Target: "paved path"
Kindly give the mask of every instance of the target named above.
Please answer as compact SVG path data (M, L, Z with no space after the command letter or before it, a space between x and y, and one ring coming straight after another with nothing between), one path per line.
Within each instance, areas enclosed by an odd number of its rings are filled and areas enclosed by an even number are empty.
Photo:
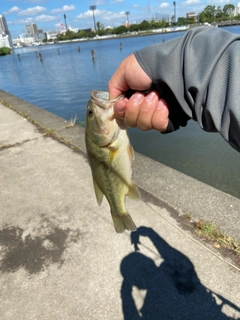
M1 91L0 99L6 101L18 110L30 115L31 118L47 127L57 129L59 134L70 140L81 148L83 152L77 152L54 139L46 136L27 120L12 110L0 104L0 249L0 296L1 320L28 320L33 319L46 320L75 319L92 320L149 319L153 320L164 319L203 320L240 319L240 310L239 269L220 257L217 250L197 240L177 219L180 205L195 212L195 204L190 208L189 203L193 202L192 194L183 192L177 197L175 183L189 182L192 192L196 190L196 203L202 202L203 209L207 204L214 219L214 204L218 208L219 201L223 199L222 206L229 209L225 214L234 220L228 223L238 224L235 228L239 230L239 221L232 212L238 208L240 201L137 154L135 164L136 181L142 189L143 199L139 201L127 201L127 207L139 229L134 233L116 234L113 227L107 202L98 207L93 190L90 170L84 152L84 131L81 127L66 128L66 122L62 119ZM156 178L161 171L163 180L169 181L168 188L164 184ZM202 192L210 195L210 199L201 199ZM235 229L230 227L229 231L234 233ZM154 176L149 177L154 169ZM221 216L220 223L225 220Z

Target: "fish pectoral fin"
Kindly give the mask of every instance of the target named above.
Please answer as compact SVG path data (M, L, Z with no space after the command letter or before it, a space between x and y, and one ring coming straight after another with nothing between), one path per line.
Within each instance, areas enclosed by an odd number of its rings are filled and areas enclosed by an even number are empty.
M128 213L119 215L120 214L116 214L112 212L111 213L114 225L115 231L118 233L122 233L126 230L135 231L137 228L131 217Z
M107 148L109 148L108 163L109 167L110 166L114 159L117 154L118 150L118 148L115 148L110 146Z
M139 191L137 186L132 182L129 187L127 195L130 199L137 200L141 199L141 195Z
M103 198L104 195L95 179L93 177L93 183L96 197L98 205L100 206L102 202Z

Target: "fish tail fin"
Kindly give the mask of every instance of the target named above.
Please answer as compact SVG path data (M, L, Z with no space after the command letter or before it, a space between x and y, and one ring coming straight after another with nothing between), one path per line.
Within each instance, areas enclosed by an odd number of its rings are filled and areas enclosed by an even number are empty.
M115 229L117 233L122 233L126 230L124 229L128 230L135 231L137 228L130 215L127 213L119 215L120 214L111 213Z

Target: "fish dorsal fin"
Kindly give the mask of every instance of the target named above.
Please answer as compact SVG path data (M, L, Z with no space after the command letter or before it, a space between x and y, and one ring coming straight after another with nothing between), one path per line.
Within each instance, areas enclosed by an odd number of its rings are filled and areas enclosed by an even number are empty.
M102 202L103 198L104 195L99 186L94 178L93 179L93 183L96 197L98 205L100 206Z
M130 198L134 200L142 199L141 198L141 196L139 191L136 185L132 182L129 187L129 189L127 195Z

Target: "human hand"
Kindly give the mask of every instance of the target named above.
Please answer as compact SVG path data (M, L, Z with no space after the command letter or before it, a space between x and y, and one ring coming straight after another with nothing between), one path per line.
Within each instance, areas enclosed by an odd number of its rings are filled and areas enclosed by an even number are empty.
M117 101L114 106L114 112L116 117L124 120L129 127L138 127L143 130L149 130L154 129L162 132L166 130L168 123L169 110L165 100L161 99L156 91L151 91L145 94L137 91L148 90L152 84L152 80L144 71L133 54L122 61L122 62L111 78L108 86L110 99L113 99L125 92L130 88L136 91L129 99L125 98Z
M131 233L131 242L134 246L134 250L136 251L140 251L139 244L142 244L141 243L139 239L140 236L144 236L144 237L148 236L149 237L152 230L152 228L147 227L143 226L139 226L136 231L132 232Z

